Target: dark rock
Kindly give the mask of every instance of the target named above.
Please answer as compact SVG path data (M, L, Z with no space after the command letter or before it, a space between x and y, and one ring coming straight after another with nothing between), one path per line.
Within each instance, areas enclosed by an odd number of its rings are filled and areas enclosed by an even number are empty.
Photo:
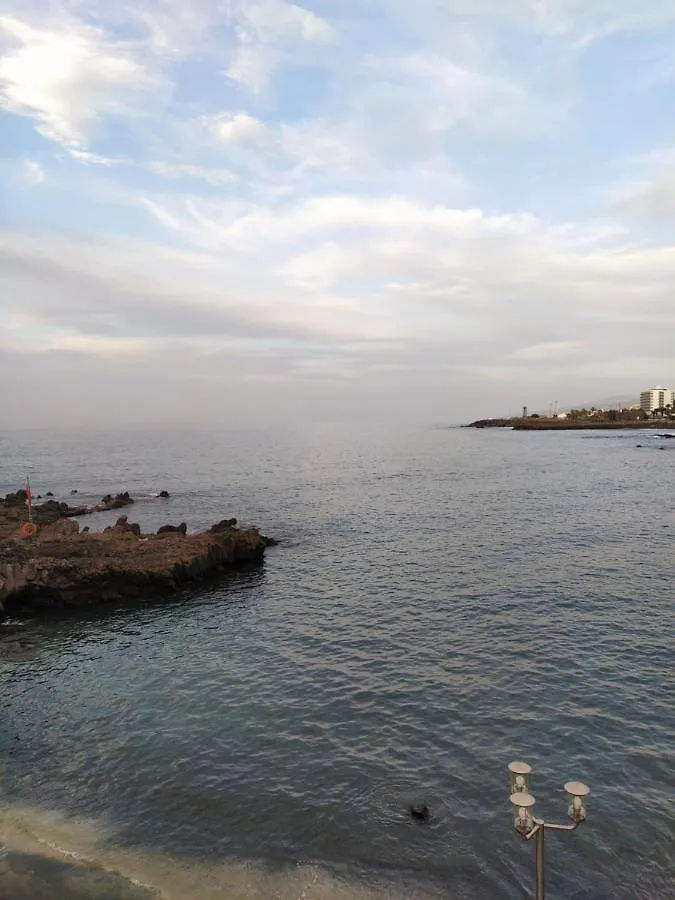
M209 529L210 533L215 534L221 532L226 532L236 528L237 524L237 518L231 518L229 519L224 519L215 524Z
M263 535L262 539L264 542L266 547L273 547L278 545L279 541L273 538L267 537Z
M96 507L96 511L102 511L119 509L135 503L133 499L130 495L128 491L126 491L113 496L110 494L105 495Z
M638 448L642 448L643 445L639 444L635 446Z
M428 821L430 817L430 811L426 803L421 802L413 804L409 807L409 813L412 818L418 821Z
M78 493L78 490L76 489L74 489L70 491L71 495L74 495Z
M104 533L121 534L131 534L138 537L141 533L140 525L137 523L128 523L128 516L121 516L116 522L114 526L109 526L104 529Z
M38 494L37 497L37 499L42 499L42 495L40 494Z
M157 532L158 535L180 533L178 534L186 535L187 531L187 526L185 522L184 522L179 525L175 526L168 524L160 527Z
M8 493L4 499L4 505L7 507L12 507L25 505L27 498L26 490L21 489L14 493Z
M168 499L170 496L169 492L165 490L163 490L159 492L158 497L161 498Z
M52 492L50 491L46 493L46 497L52 497L54 496Z

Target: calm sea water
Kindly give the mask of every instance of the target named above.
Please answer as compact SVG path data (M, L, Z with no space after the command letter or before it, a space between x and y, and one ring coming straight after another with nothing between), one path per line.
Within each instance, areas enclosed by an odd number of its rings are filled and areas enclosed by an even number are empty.
M87 500L125 488L139 499L130 514L146 528L186 520L192 530L232 514L283 540L260 567L156 604L0 628L0 758L3 764L0 833L10 842L65 849L151 884L172 900L259 897L307 900L366 897L522 898L532 889L533 849L512 831L505 765L516 757L532 763L539 815L565 822L564 781L587 780L593 791L589 820L578 832L548 840L547 865L550 898L675 898L675 499L675 442L632 433L526 433L448 429L360 429L318 424L291 432L129 430L106 434L23 432L0 437L0 493L18 487L29 465L34 491ZM427 827L407 820L406 803L425 799L433 815ZM111 517L101 514L88 523L101 528ZM169 501L153 499L162 487L172 493Z

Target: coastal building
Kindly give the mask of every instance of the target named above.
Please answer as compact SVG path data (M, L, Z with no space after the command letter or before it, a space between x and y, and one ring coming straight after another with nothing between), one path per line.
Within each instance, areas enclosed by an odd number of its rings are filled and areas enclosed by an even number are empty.
M675 407L675 391L659 386L647 390L640 393L640 408L645 412L649 414L655 410L670 406Z

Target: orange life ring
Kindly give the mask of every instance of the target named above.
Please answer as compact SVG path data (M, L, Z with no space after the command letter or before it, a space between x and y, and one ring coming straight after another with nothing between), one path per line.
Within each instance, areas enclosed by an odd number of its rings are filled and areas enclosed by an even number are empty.
M25 522L21 527L20 531L23 536L27 538L33 537L38 533L38 528L36 524L32 522Z

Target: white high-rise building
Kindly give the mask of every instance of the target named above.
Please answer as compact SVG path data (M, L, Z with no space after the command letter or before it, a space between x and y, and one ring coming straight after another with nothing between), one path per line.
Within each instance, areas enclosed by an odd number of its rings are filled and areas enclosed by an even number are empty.
M653 410L670 406L675 408L675 391L658 386L640 393L640 408L647 413L653 412Z

